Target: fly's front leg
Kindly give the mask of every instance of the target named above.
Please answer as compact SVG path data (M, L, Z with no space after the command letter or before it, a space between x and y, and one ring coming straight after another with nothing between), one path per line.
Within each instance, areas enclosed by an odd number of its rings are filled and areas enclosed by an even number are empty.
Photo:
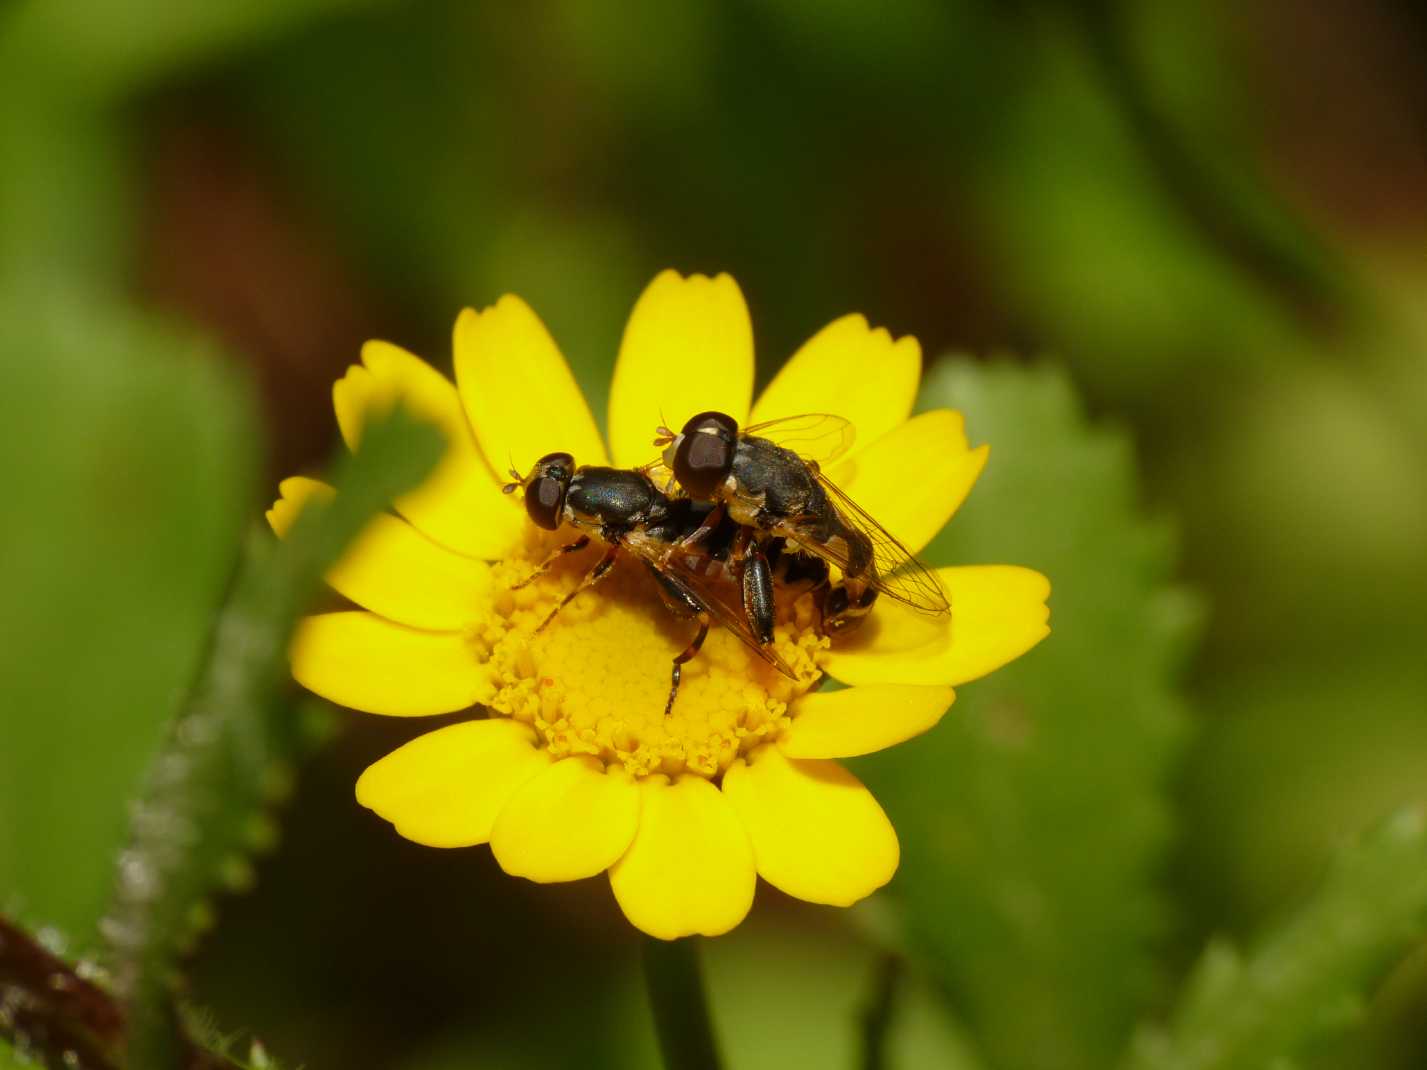
M580 551L589 545L591 538L587 535L582 535L573 542L558 548L543 561L536 568L527 578L511 586L511 590L518 590L528 585L549 570L552 565L563 556Z
M618 544L611 544L600 559L585 576L579 585L567 594L550 612L535 630L536 635L549 625L556 615L580 594L595 585L608 574L618 555L619 549Z
M723 520L726 511L724 503L720 502L713 507L694 531L679 540L678 544L681 549L688 550L707 540Z
M750 529L743 527L735 539L733 550L734 569L740 585L741 602L746 622L759 643L766 646L773 638L775 607L772 573L762 538L756 538Z

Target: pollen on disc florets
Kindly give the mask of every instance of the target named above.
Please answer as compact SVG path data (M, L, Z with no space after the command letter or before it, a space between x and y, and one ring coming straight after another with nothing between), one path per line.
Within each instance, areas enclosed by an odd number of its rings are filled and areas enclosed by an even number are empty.
M789 703L817 682L816 654L828 644L818 632L810 595L779 609L774 644L799 677L792 681L756 656L733 633L714 625L699 655L685 665L681 686L671 714L663 714L670 684L671 660L694 636L697 623L673 617L663 603L641 563L624 557L595 588L584 591L536 635L535 629L562 597L578 585L601 551L598 545L563 559L542 576L517 590L512 587L529 578L539 561L569 533L563 530L555 536L532 532L521 552L493 566L498 591L494 615L470 631L469 640L487 655L494 688L491 709L531 725L553 757L590 754L635 776L688 771L715 778L738 757L787 728Z

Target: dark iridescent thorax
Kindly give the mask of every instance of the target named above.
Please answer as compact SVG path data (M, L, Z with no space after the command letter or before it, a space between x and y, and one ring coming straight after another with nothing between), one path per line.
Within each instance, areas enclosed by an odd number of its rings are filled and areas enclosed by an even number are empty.
M579 520L604 525L624 526L660 520L667 509L668 500L642 472L598 466L588 466L580 469L570 483L565 503L566 509Z

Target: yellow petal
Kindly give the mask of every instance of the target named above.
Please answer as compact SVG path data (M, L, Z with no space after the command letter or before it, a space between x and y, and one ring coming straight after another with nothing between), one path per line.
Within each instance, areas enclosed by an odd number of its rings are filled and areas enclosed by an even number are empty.
M1037 572L1017 566L990 565L941 568L934 570L951 602L951 615L930 619L886 598L879 600L870 620L825 655L822 665L831 676L848 684L897 683L931 685L957 685L983 676L1026 652L1049 633L1047 599L1050 592L1049 580Z
M496 819L511 798L528 781L550 765L548 755L534 746L535 734L529 727L502 717L450 725L414 739L369 767L356 782L356 800L394 824L400 836L433 847L461 847L487 842Z
M465 636L455 632L423 631L397 624L369 612L351 611L322 614L305 618L296 631L290 649L292 672L299 683L313 692L343 706L374 713L398 716L417 716L450 713L490 699L494 694L489 674Z
M895 831L877 802L857 778L834 761L789 759L776 746L765 746L730 766L723 783L723 792L738 813L752 842L758 873L771 884L790 895L812 902L848 906L890 881L899 863L899 847Z
M508 294L480 313L468 308L459 315L454 332L454 364L459 394L472 429L490 467L504 478L510 467L524 476L540 456L557 450L571 453L579 464L607 464L605 446L580 388L544 324L522 299Z
M894 684L879 684L804 695L789 708L793 723L778 745L788 757L825 759L850 757L872 753L914 737L936 725L955 698L950 687L909 686Z
M333 387L334 405L342 434L350 449L357 450L368 412L388 410L398 399L416 414L436 424L445 433L449 448L431 476L417 489L399 498L394 507L423 533L446 547L478 558L497 559L524 533L525 517L517 502L499 492L501 483L485 461L468 426L454 385L423 360L387 342L368 342L362 349L363 366L353 366Z
M937 410L916 416L831 469L827 477L914 553L919 552L941 529L967 496L985 464L990 447L968 448L962 415L951 410Z
M627 324L614 373L609 412L610 445L615 464L624 467L641 465L656 458L659 451L652 445L657 426L662 422L677 431L689 417L705 409L722 411L745 423L752 394L754 359L752 329L746 305L736 282L728 275L682 277L670 269L656 276L638 300Z
M853 314L838 318L813 336L787 361L754 404L749 424L807 413L829 412L851 420L857 433L854 451L879 439L906 421L912 410L921 372L921 349L915 337L907 336L894 341L886 328L871 328L863 315Z
M514 794L497 819L489 840L495 857L506 873L544 883L582 879L603 872L623 855L633 838L639 823L640 795L633 781L621 770L606 773L604 764L589 755L561 759L527 782Z
M638 783L643 802L638 831L628 851L610 870L611 887L629 922L648 934L666 940L695 934L718 935L735 927L751 908L756 878L748 837L737 817L717 788L700 776L684 774L670 784L661 776L646 777Z
M492 586L488 564L454 553L424 537L404 520L382 513L371 520L325 577L329 586L353 602L398 623L434 630L455 630L469 626L491 610ZM335 493L329 485L302 477L291 477L280 484L281 497L266 514L277 535L284 538L306 500L330 500Z

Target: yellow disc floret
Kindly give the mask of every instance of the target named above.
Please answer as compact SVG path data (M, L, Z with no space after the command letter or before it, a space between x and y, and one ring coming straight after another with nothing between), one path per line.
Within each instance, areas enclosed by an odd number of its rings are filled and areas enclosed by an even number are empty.
M625 555L598 585L583 591L540 630L539 626L567 593L575 589L603 549L598 544L581 553L568 555L543 575L529 581L538 564L567 531L552 537L532 532L524 552L495 566L495 582L504 591L496 600L494 614L471 631L471 642L489 654L496 695L489 704L493 710L531 725L553 757L588 754L636 776L689 772L716 778L740 755L777 736L787 725L788 704L817 682L816 653L828 644L815 628L816 615L809 595L779 609L773 646L798 675L792 680L758 657L734 633L714 625L699 655L686 665L676 701L668 717L663 713L670 686L671 661L695 635L697 623L674 616L665 606L643 564Z

